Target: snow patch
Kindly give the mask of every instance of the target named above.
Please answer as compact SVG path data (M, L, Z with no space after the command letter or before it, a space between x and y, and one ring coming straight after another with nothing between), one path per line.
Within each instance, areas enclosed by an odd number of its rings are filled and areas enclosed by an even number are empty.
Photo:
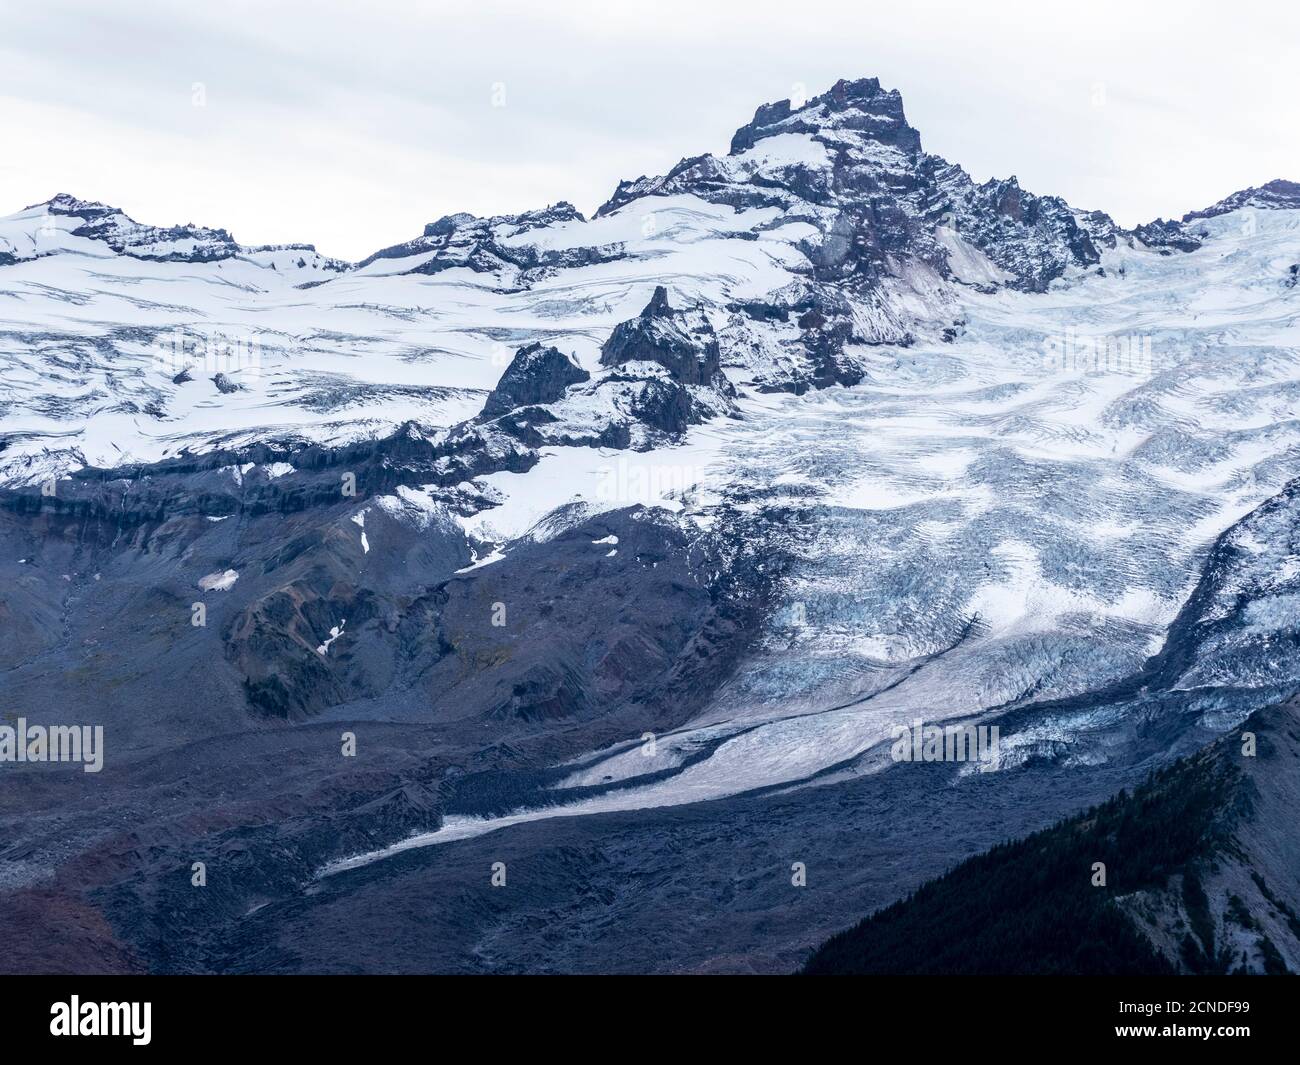
M360 527L361 531L360 538L361 545L364 553L368 554L370 550L367 535L365 531L365 509L357 514L352 516L351 521Z
M322 656L326 656L330 647L343 633L346 624L346 620L344 617L337 626L330 627L330 636L320 645L316 649L318 654Z
M239 578L239 574L233 569L228 569L209 574L201 578L198 582L198 587L204 591L225 591L230 589Z

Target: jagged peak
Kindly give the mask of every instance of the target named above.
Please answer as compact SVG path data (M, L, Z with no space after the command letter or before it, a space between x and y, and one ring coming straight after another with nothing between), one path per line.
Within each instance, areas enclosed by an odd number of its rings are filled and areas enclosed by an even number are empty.
M103 220L112 217L120 220L119 226L133 227L141 231L198 234L224 239L233 243L233 238L226 229L201 226L191 222L168 226L157 226L137 221L122 209L99 201L85 199L61 191L46 201L29 206L27 210L44 207L51 214L80 217L89 221Z
M442 216L433 222L426 224L423 231L423 236L427 237L442 236L448 235L456 230L480 221L486 221L469 212L457 212L452 214Z
M649 302L641 312L640 316L646 318L671 316L673 312L669 302L667 288L662 285L657 285Z
M45 207L49 213L84 216L88 214L100 215L106 213L125 214L121 210L98 201L85 200L64 192L59 192L48 200L28 206L27 210Z
M72 230L73 235L101 241L117 252L147 258L159 257L152 254L137 254L142 246L186 239L209 245L214 249L219 245L229 254L234 254L241 249L226 229L204 227L191 223L162 227L139 222L120 208L97 201L80 198L61 191L47 201L28 206L27 211L43 208L50 215L81 219L83 224Z
M1213 217L1244 208L1272 210L1289 210L1300 209L1300 183L1282 179L1274 179L1260 186L1237 191L1207 208L1185 214L1182 219L1183 223Z
M842 79L825 92L797 106L790 99L760 105L752 121L735 132L727 156L704 154L685 157L664 175L620 181L612 196L596 212L596 217L604 217L636 198L686 186L710 187L743 182L737 159L763 140L785 134L804 134L823 142L834 151L846 147L870 165L901 172L915 167L922 157L920 135L906 121L900 92L882 88L876 77L853 80ZM755 184L748 199L754 202L764 199ZM890 151L880 154L881 145Z
M570 385L586 382L591 376L577 364L573 357L550 345L535 342L519 348L511 362L486 400L482 413L484 418L491 418L525 406L552 403L561 398Z
M458 212L444 216L426 225L423 232L424 237L438 237L450 235L458 230L469 228L507 228L513 233L521 233L536 228L568 221L585 221L584 217L569 201L560 201L543 208L527 210L516 214L506 214L482 217L469 212Z
M58 226L71 236L100 242L116 253L150 261L212 262L244 255L269 255L287 253L313 257L314 267L338 272L349 267L343 261L320 255L313 243L296 242L245 246L239 244L228 230L198 225L192 222L169 226L157 226L137 221L119 207L61 192L45 201L28 206L23 212L43 210L47 216L73 220ZM51 249L48 245L43 251L30 254L49 254Z
M510 268L523 270L542 265L544 261L597 261L605 256L606 249L580 249L570 257L563 251L553 254L537 250L525 241L513 242L509 239L536 229L573 222L586 222L585 218L569 201L560 201L543 208L511 214L482 217L469 212L450 213L425 226L421 236L377 251L356 265L362 269L380 260L405 258L432 253L434 257L411 269L431 274L455 266L463 266L479 272Z
M882 88L878 78L840 79L828 90L797 107L789 99L760 106L749 124L740 128L732 138L730 152L734 155L752 148L758 141L767 137L789 132L814 133L838 129L853 130L874 140L914 153L921 152L920 135L906 121L901 94L896 90Z

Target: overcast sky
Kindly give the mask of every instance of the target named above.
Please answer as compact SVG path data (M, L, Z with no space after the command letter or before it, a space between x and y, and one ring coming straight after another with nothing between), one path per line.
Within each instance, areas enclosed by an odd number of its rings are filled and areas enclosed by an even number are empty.
M760 103L823 90L840 77L876 76L898 90L926 149L961 164L978 180L1016 173L1024 187L1108 212L1127 225L1204 206L1235 190L1281 176L1300 181L1300 114L1295 85L1300 62L1300 5L1277 2L947 2L658 0L654 3L334 2L185 4L120 0L0 0L0 215L63 192L120 206L142 222L222 225L243 243L313 242L322 252L353 260L419 233L426 222L450 212L507 213L567 199L589 214L623 178L663 172L683 156L722 151Z

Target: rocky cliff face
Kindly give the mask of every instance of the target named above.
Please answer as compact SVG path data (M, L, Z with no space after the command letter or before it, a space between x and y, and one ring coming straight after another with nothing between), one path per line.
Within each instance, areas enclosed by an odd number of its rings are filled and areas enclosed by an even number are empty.
M649 303L637 317L617 326L601 349L600 365L613 367L635 362L654 362L666 369L673 380L681 384L717 386L725 390L730 387L721 371L718 342L711 324L703 313L674 310L669 304L667 290L662 286L657 286Z
M685 160L665 176L622 183L597 217L646 196L688 193L735 207L774 207L813 224L820 233L806 243L815 281L864 288L911 263L923 264L945 276L954 276L939 227L947 227L985 253L1017 287L1039 292L1071 266L1091 266L1099 260L1099 247L1113 247L1123 232L1102 212L1076 212L1058 198L1036 196L1020 188L1015 178L976 185L961 168L923 152L919 133L907 123L898 91L882 89L877 79L838 82L830 91L795 109L788 101L763 106L733 137L730 154L722 160L708 155Z
M552 403L561 399L569 386L590 380L590 375L555 348L534 344L520 349L485 402L482 414L485 418L503 414L520 407Z

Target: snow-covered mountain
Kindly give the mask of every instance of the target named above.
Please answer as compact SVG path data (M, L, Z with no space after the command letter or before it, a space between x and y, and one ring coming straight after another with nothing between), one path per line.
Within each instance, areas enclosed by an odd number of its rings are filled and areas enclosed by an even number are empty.
M705 802L744 839L757 804L904 787L887 753L899 721L1004 723L999 758L958 780L1016 795L1045 763L1061 773L1125 773L1222 732L1295 688L1292 501L1300 447L1300 186L1277 180L1183 217L1128 229L1001 179L982 183L923 149L897 94L872 79L840 83L802 106L767 104L734 137L728 155L688 157L666 175L624 181L590 220L565 203L513 217L450 216L353 266L320 256L309 246L245 248L222 229L145 227L111 208L62 195L0 221L0 659L14 701L34 721L90 706L113 730L124 802L191 743L286 744L336 787L315 813L301 787L259 776L265 808L282 810L270 897L320 884L369 883L390 856L567 826L636 817L637 832L658 832L655 812ZM382 778L360 785L311 745L314 725L363 722L388 756ZM89 808L57 854L36 842L55 806L29 806L18 884L77 847L110 846ZM1066 790L1016 807L1026 829L1068 811ZM119 892L114 922L155 963L141 915ZM195 794L224 795L228 761Z
M978 288L1038 291L1068 271L1085 269L1124 236L1106 217L1021 191L1014 179L977 186L959 169L923 152L897 95L869 81L844 82L793 112L787 103L765 107L736 136L729 156L688 158L665 177L624 183L589 222L567 203L515 217L449 216L427 226L424 235L351 266L319 256L309 245L247 248L219 228L142 226L115 209L61 195L0 221L5 407L1 475L7 483L30 482L83 465L111 466L265 436L339 442L389 432L407 420L445 427L470 417L518 348L529 341L558 345L594 371L597 352L614 325L638 313L658 284L711 319L733 380L767 391L861 382L867 345L904 344L954 335L961 325L961 292Z

